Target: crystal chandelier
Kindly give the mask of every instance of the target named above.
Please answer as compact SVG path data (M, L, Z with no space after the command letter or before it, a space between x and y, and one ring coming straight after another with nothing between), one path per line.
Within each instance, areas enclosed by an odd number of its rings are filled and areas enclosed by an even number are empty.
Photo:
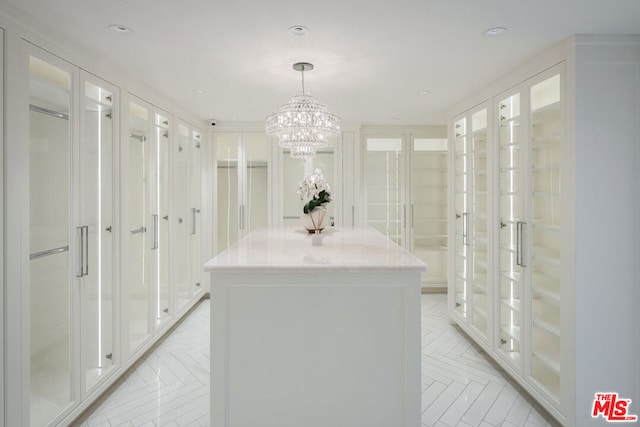
M302 94L295 95L289 102L281 106L277 112L266 117L266 134L278 138L280 147L290 150L290 157L303 159L315 157L316 149L328 146L328 138L340 134L340 119L337 115L330 113L324 105L318 103L315 97L304 91L304 72L313 70L313 64L302 62L293 64L293 69L302 73Z

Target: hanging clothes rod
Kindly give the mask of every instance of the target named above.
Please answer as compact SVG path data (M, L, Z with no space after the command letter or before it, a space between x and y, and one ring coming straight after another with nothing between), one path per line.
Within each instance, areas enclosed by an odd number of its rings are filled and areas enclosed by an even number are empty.
M41 258L69 251L69 246L62 246L64 247L60 247L47 250L33 253L30 254L30 260Z
M267 169L269 165L249 165L245 167L248 169ZM219 169L237 169L237 165L220 165L220 164L216 167Z
M68 114L63 113L48 109L32 104L29 105L31 111L32 111L52 116L53 117L60 118L66 120L70 119L69 118Z

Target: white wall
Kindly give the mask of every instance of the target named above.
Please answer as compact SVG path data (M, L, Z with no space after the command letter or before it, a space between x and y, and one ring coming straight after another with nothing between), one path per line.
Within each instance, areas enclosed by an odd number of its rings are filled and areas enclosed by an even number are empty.
M576 379L575 424L579 426L600 424L601 420L591 420L590 413L595 392L619 392L621 398L633 398L632 413L640 414L639 324L640 320L639 298L640 278L640 228L638 200L640 177L640 40L617 46L607 46L618 41L614 38L608 40L586 40L576 49L576 168L575 172L576 192L575 230L576 236Z

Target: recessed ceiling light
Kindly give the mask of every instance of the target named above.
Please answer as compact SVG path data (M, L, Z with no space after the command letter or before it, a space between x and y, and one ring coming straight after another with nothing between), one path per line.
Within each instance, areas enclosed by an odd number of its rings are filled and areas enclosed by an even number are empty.
M206 92L206 90L200 89L196 89L193 91L197 94L205 94Z
M300 36L306 35L309 31L308 27L298 25L297 26L293 26L288 29L290 30L288 30L291 35Z
M132 29L124 25L118 24L112 24L108 26L111 30L112 30L119 33L132 33L133 31Z
M486 36L496 36L502 34L507 31L507 27L491 27L482 32Z
M420 91L416 94L425 96L427 95L430 95L431 93L431 91L427 90L422 90L424 91Z

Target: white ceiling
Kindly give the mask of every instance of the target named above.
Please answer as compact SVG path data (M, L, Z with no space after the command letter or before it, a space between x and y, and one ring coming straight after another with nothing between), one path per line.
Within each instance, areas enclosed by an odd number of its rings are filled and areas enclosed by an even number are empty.
M315 70L305 73L306 88L345 121L372 124L445 124L444 112L446 108L539 53L574 34L640 34L640 0L318 0L55 0L3 0L100 55L108 61L206 119L260 121L301 89L300 74L290 68L294 62L305 61L315 64ZM497 38L484 36L483 30L496 26L508 27L508 31ZM304 25L311 31L305 36L293 36L286 31L293 25ZM133 28L133 34L119 34L109 29L108 24L121 24ZM432 92L426 96L416 94L424 90ZM206 90L206 94L195 94L196 89Z

